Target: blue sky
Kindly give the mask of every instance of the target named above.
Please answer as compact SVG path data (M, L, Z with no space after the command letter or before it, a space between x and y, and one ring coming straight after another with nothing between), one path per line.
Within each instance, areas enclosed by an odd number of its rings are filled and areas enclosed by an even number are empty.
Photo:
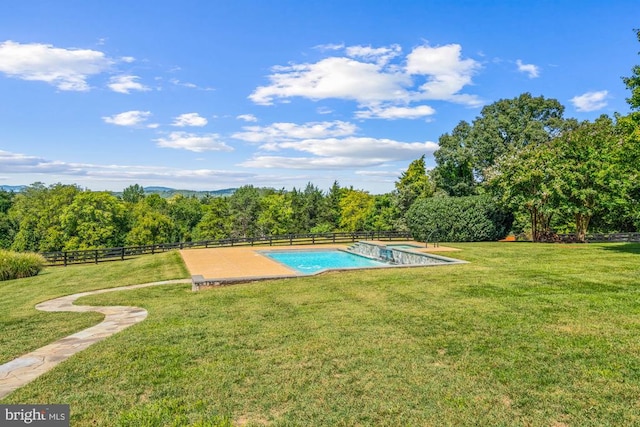
M423 155L431 168L439 136L450 131L461 120L473 121L484 105L525 92L559 100L566 107L565 116L587 121L603 114L628 113L625 98L629 95L621 80L640 60L634 28L640 27L640 4L637 0L601 1L354 1L241 1L52 1L7 0L0 15L0 185L72 183L95 190L120 190L132 184L206 190L252 185L291 189L311 182L325 190L335 181L376 194L390 191L409 163Z

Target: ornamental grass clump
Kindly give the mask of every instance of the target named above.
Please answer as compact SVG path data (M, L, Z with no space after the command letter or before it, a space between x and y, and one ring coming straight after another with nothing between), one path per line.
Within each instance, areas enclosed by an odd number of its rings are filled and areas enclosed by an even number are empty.
M3 250L0 250L0 281L5 280L9 280L28 277L35 276L44 268L45 260L41 255L34 253L20 253Z

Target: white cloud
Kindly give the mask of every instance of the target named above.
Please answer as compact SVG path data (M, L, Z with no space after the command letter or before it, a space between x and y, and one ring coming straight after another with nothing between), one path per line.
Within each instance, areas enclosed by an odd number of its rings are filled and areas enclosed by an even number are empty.
M108 87L112 90L119 93L128 94L132 91L148 91L151 89L136 81L140 77L132 75L121 75L119 76L115 76L111 78Z
M481 101L474 95L459 93L464 87L471 84L473 75L480 69L480 64L472 59L462 59L460 44L451 44L443 46L433 47L427 45L416 47L404 59L400 58L401 49L398 45L376 48L368 46L351 46L345 48L345 56L331 56L314 63L293 64L285 66L276 66L272 68L272 74L268 76L269 85L257 87L249 97L256 104L269 105L277 101L286 102L295 97L302 97L314 100L333 98L356 101L361 107L369 108L385 103L403 106L412 101L423 100L442 100L474 106L480 105ZM340 45L335 49L343 49Z
M405 87L411 84L410 78L406 75L396 72L385 72L380 65L358 61L343 57L330 57L313 64L303 64L274 68L275 73L268 77L272 83L268 86L259 87L248 97L256 103L263 105L271 105L275 99L282 98L303 97L315 100L333 98L354 100L362 104L376 103L392 99L406 99L408 95Z
M317 110L316 110L318 114L324 115L333 113L333 110L325 106L320 106L322 107L318 107Z
M346 48L346 55L353 58L360 58L368 62L374 62L383 65L388 63L393 58L399 55L402 50L400 46L395 44L390 47L373 48L370 46L351 46Z
M386 139L379 139L367 137L349 137L345 138L307 139L300 141L283 142L272 145L271 148L296 150L324 157L347 157L357 159L368 159L381 162L387 162L411 159L426 154L431 154L438 148L437 144L432 142L413 142L409 143Z
M147 111L132 110L110 116L106 116L102 119L107 123L116 125L121 126L137 126L143 123L151 116L151 112ZM148 127L158 127L153 124L152 125L148 125Z
M103 52L86 49L70 49L58 48L51 45L38 43L22 44L11 41L0 42L0 71L6 75L24 80L45 82L55 86L60 90L69 91L87 91L91 88L86 80L90 77L105 72L113 65L113 61L106 57Z
M274 143L268 144L265 148L272 151L290 150L313 155L313 157L275 156L258 155L240 164L247 167L302 169L321 169L325 168L334 169L348 169L356 167L365 167L378 166L397 161L414 159L424 154L432 154L438 147L435 142L413 143L408 143L385 139L358 137L349 137L345 138L309 139L304 140Z
M471 83L473 75L479 70L480 64L474 60L461 58L461 46L456 43L442 46L434 47L426 45L415 48L407 57L406 72L411 75L418 76L424 76L428 79L420 88L420 93L415 95L414 99L445 100L475 106L480 104L480 100L472 95L462 95L458 92Z
M209 87L201 87L193 83L189 82L183 82L177 79L173 78L168 81L174 85L188 88L206 91L213 91L216 89Z
M315 46L314 48L321 51L330 51L341 50L345 48L345 47L344 43L337 44L333 44L329 43L330 44L323 44Z
M182 127L202 127L208 124L207 119L201 116L197 113L185 113L175 118L171 126Z
M341 157L324 158L320 157L294 157L272 156L256 156L246 161L242 162L239 166L250 168L268 168L291 169L301 169L305 170L318 169L349 169L355 167L365 167L379 165L379 161L368 159L357 159Z
M130 56L125 56L120 58L121 61L127 63L131 63L135 62L135 58Z
M518 66L518 71L528 74L529 79L530 78L535 78L539 77L540 68L537 66L533 64L524 64L519 58L516 62L517 68Z
M388 119L392 120L397 119L417 119L430 116L435 114L435 109L426 105L419 105L421 106L409 107L400 107L396 106L382 107L375 106L365 110L356 111L355 116L361 119Z
M156 139L157 145L164 148L182 149L195 152L214 151L233 151L233 148L229 146L221 140L219 134L196 134L184 132L172 132L166 137Z
M258 120L255 115L251 114L244 114L236 116L237 119L242 120L246 122L257 122Z
M239 132L233 135L234 138L254 143L268 143L286 141L296 139L338 137L352 135L356 132L357 128L354 124L342 121L333 121L331 122L311 122L299 125L294 123L274 123L268 126L245 126L243 132Z
M102 165L83 163L73 163L51 160L39 157L4 151L0 150L0 169L10 174L46 174L58 177L68 176L74 180L79 176L90 179L131 182L138 182L144 180L161 180L161 182L174 182L179 179L191 184L195 180L209 185L212 182L223 181L229 183L237 182L244 183L256 178L254 174L245 172L204 169L188 169L184 170L175 168L156 166L122 165Z
M598 110L603 108L607 106L606 98L608 97L608 90L601 90L603 91L587 92L578 96L573 97L571 100L577 111L582 112L589 112Z

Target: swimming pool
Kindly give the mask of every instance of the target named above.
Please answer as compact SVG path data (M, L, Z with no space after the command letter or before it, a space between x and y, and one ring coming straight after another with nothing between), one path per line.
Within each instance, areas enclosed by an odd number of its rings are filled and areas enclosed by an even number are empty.
M347 252L336 250L312 250L308 251L268 251L262 252L262 254L295 270L303 274L313 274L324 270L375 267L389 267L388 263L374 260Z
M413 249L420 248L423 246L419 246L410 244L387 244L386 246L391 248L404 249Z

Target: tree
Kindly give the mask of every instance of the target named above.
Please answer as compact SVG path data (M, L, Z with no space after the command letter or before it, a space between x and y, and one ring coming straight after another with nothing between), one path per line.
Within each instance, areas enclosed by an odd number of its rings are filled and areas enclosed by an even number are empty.
M471 140L471 135L472 128L470 124L465 121L461 121L454 129L451 134L444 134L439 139L439 149L434 153L434 157L438 166L432 170L432 174L436 187L443 190L449 195L456 197L476 194L477 191L474 177L473 162L473 153L471 149L468 145Z
M35 183L28 187L15 197L14 202L9 211L9 216L19 227L12 244L12 249L20 251L61 251L65 244L65 234L61 222L60 214L64 208L71 205L76 196L82 191L78 186L70 185L56 184L46 187L41 183Z
M614 160L613 151L615 140L614 124L608 116L603 115L592 123L587 121L573 124L573 128L554 140L550 147L554 171L551 189L554 195L553 199L558 211L573 216L575 223L575 230L578 240L585 241L587 231L592 217L621 202L623 179Z
M191 241L193 237L193 231L204 215L203 207L199 200L194 196L186 197L179 193L171 198L168 202L169 217L173 220L175 233L172 240L182 242L187 241Z
M533 97L527 92L514 99L503 99L483 108L480 115L469 125L462 121L451 135L447 134L442 135L439 140L441 145L434 155L437 163L434 173L440 183L444 185L443 189L451 195L458 195L471 192L470 185L485 182L485 170L495 165L501 157L516 153L528 146L535 146L547 143L560 134L564 125L563 116L564 108L557 100L541 97ZM469 176L470 170L473 179Z
M134 184L124 189L122 195L122 199L126 202L135 204L144 198L145 196L144 188L138 184Z
M341 211L340 202L345 192L345 189L341 188L338 182L334 181L324 200L324 209L322 212L322 217L319 224L318 224L310 230L313 232L331 232L339 229L341 218Z
M250 185L246 185L239 188L235 191L233 195L229 197L229 207L232 223L232 233L233 237L255 237L257 233L257 221L260 210L260 200L262 191Z
M618 194L624 199L619 205L619 209L612 216L617 219L623 219L628 222L632 223L635 230L640 230L640 169L638 166L640 163L640 112L633 112L626 116L616 116L616 142L613 148L613 161L619 168L618 175L624 178L620 180L623 188Z
M487 169L486 173L488 189L494 196L500 205L512 212L516 213L524 210L528 216L533 241L540 241L546 234L550 233L552 217L557 213L553 199L553 191L552 187L556 172L553 166L555 159L549 146L536 146L532 145L503 157L494 167Z
M434 191L433 187L426 172L425 159L424 155L418 159L411 162L406 171L402 173L399 179L395 184L397 202L402 216L416 200L421 197L430 197Z
M391 194L374 195L373 197L374 201L373 206L369 211L369 215L366 221L365 229L373 231L387 231L395 229L396 221L398 215L397 206L394 202L393 198Z
M65 241L64 250L91 249L105 247L116 247L123 246L127 228L124 204L108 192L101 192L83 191L76 196L73 201L60 212L60 219Z
M303 192L294 188L290 194L293 212L292 223L292 232L301 233L307 233L322 222L327 208L325 198L322 191L316 186L309 182Z
M292 223L293 214L293 210L290 196L289 196L282 191L277 193L267 195L261 198L260 203L260 213L257 220L257 225L261 235L264 236L285 234L290 232Z
M194 240L213 240L229 238L231 234L231 230L232 224L230 219L229 204L228 198L224 197L217 197L209 200L207 205L204 206L204 214L200 221L196 226L194 232Z
M126 240L127 245L150 245L170 242L174 231L174 225L170 217L156 210L149 209L145 199L137 204L133 213L133 226L127 235Z
M2 190L0 190L0 249L6 249L10 248L17 230L17 226L14 221L13 222L7 213L13 204L15 193Z
M364 191L349 189L344 194L340 201L341 215L340 227L345 231L350 232L360 231L366 229L367 219L371 216L371 212L374 206L374 198L368 193Z
M623 77L622 79L625 85L631 92L631 96L626 99L629 104L633 110L640 110L640 65L635 65L632 69L632 75L629 77ZM640 43L640 29L634 29L638 40Z

